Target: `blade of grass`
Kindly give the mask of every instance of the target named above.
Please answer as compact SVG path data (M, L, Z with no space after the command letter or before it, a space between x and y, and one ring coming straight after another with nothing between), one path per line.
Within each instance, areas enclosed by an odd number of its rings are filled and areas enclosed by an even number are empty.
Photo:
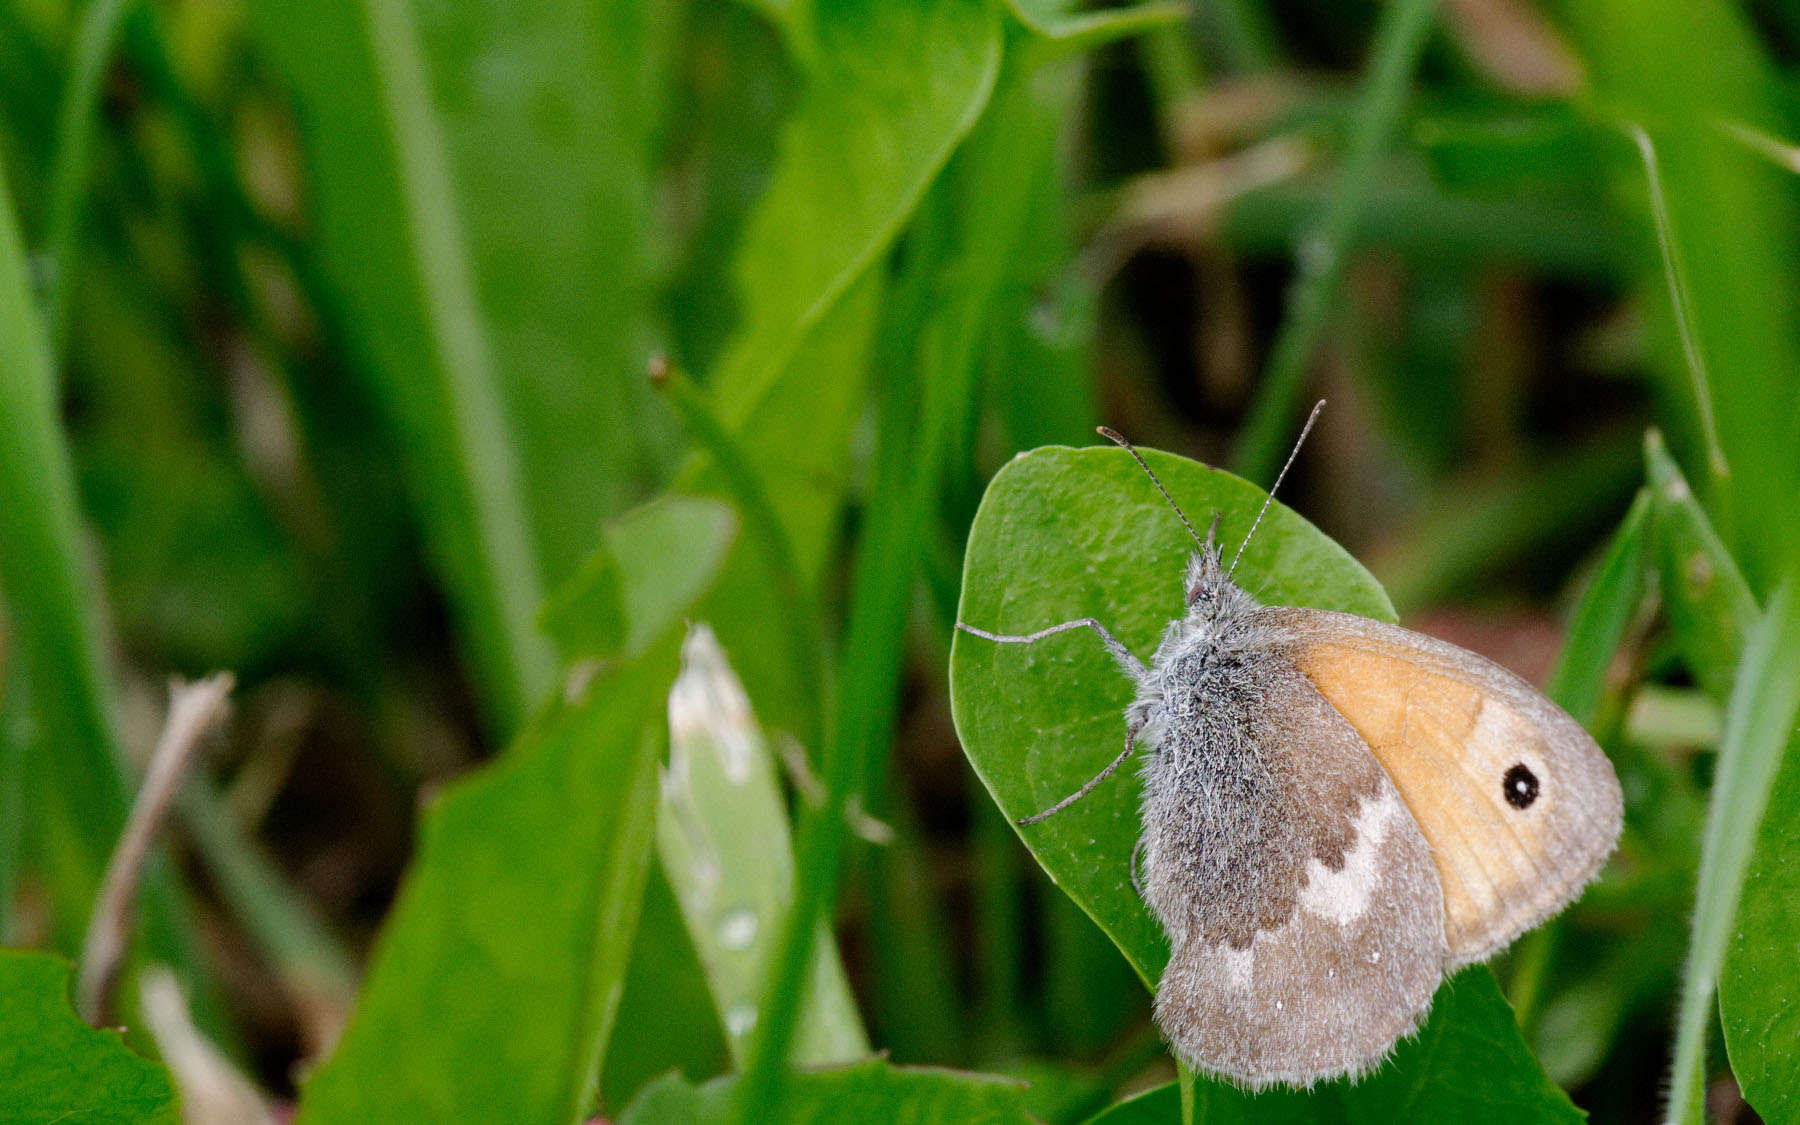
M1233 463L1234 472L1253 481L1270 480L1288 446L1315 346L1333 310L1361 213L1372 187L1378 160L1388 150L1397 131L1410 82L1434 22L1436 0L1398 0L1382 10L1370 63L1335 186L1324 211L1297 242L1296 277L1290 290L1287 313L1273 347L1271 359L1253 403Z
M92 0L83 8L76 35L73 61L68 70L59 108L55 156L49 186L49 222L46 249L51 271L44 296L45 336L53 358L63 354L89 168L103 79L122 26L133 0Z
M1563 645L1544 685L1546 694L1582 725L1592 728L1605 690L1608 667L1623 642L1648 593L1646 578L1650 564L1649 543L1652 497L1648 489L1640 490L1606 549L1570 621Z
M1645 464L1653 495L1652 565L1658 567L1670 628L1687 669L1715 700L1723 702L1729 695L1744 641L1758 617L1758 605L1737 565L1712 526L1711 521L1663 443L1660 433L1654 430L1645 436Z
M1665 1118L1668 1125L1698 1125L1704 1118L1707 1036L1714 1017L1714 991L1733 929L1745 874L1775 774L1800 712L1800 582L1790 573L1747 638L1730 700L1702 845L1689 951L1677 1013L1676 1036Z
M856 555L841 690L824 758L826 801L803 820L797 852L798 885L792 909L785 921L749 1067L739 1093L739 1119L748 1122L766 1121L781 1102L789 1044L804 996L804 979L816 930L836 897L846 814L874 773L892 736L905 627L915 561L912 545L921 541L925 520L933 510L946 454L943 439L966 404L973 370L967 366L939 368L927 376L915 426L903 375L889 397L883 414L875 483L869 499L866 526Z
M1545 686L1546 695L1593 733L1607 686L1608 670L1651 594L1648 582L1652 499L1649 489L1641 489L1606 549L1577 606ZM1560 916L1526 936L1517 948L1507 991L1519 1028L1529 1030L1536 1019L1548 968L1561 924Z
M72 461L58 418L54 374L30 293L25 262L4 173L0 167L0 514L0 582L34 727L23 767L35 855L50 886L57 945L71 953L80 942L102 873L125 818L124 757L110 708L98 614L89 601L88 564L84 560ZM193 975L194 960L180 925L173 884L165 866L154 865L146 881L146 937L152 954Z
M450 592L492 729L501 736L515 730L555 679L552 650L535 628L544 582L517 447L476 280L442 122L434 107L420 35L410 5L389 0L362 0L354 4L256 4L251 16L293 84L303 116L321 225L320 255L341 290L373 381L410 456L405 466L434 560Z
M1722 479L1731 475L1719 437L1713 402L1713 393L1704 355L1701 349L1689 281L1676 236L1654 144L1646 130L1636 122L1626 122L1621 127L1633 144L1644 167L1646 192L1659 248L1674 321L1680 341L1707 455L1708 469L1715 478Z

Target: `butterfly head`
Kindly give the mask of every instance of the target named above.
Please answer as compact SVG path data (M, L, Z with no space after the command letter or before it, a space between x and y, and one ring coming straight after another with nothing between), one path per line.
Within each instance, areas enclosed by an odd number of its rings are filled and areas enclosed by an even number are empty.
M1198 551L1191 556L1186 572L1184 587L1188 619L1217 620L1237 615L1255 607L1254 600L1233 581L1222 558L1217 540L1220 517L1216 513L1208 532Z

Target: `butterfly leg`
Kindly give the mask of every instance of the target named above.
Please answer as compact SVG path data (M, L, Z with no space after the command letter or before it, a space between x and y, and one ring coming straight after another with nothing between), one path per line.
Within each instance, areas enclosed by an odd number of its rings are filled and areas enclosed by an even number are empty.
M1040 822L1062 811L1085 797L1115 772L1134 752L1136 738L1142 727L1138 724L1131 724L1126 733L1124 750L1097 775L1088 781L1074 793L1041 812L1015 821L1019 826L1026 826Z
M1141 900L1147 901L1140 872L1142 859L1147 846L1145 839L1141 835L1132 850L1129 872L1133 888Z
M975 636L998 643L1027 644L1055 634L1078 628L1091 628L1096 632L1110 653L1126 672L1135 679L1142 679L1146 674L1146 667L1129 649L1096 620L1090 617L1066 622L1023 635L996 634L960 622L956 622L956 628Z

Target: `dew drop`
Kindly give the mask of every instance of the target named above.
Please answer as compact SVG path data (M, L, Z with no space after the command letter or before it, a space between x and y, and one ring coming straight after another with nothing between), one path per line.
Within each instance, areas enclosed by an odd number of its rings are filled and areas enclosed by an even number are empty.
M725 1013L726 1031L734 1038L741 1038L747 1035L755 1026L757 1019L757 1011L753 1005L745 1003L734 1006Z
M718 940L725 949L733 951L743 951L749 949L756 939L758 928L758 918L754 911L746 907L731 911L721 921L718 928Z

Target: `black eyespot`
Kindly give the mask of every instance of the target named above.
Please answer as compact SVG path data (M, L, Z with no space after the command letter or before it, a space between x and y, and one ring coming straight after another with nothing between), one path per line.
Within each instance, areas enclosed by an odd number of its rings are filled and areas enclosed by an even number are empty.
M1514 765L1507 770L1503 778L1502 789L1506 801L1516 809L1524 810L1534 803L1539 794L1539 782L1535 774L1523 764L1519 763Z

